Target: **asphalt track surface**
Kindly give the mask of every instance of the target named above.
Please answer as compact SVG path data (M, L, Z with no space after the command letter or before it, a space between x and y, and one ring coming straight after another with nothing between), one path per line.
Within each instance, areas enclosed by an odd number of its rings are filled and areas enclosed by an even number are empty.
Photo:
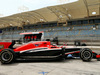
M92 61L90 62L84 62L79 58L75 58L77 59L71 59L59 60L55 61L49 60L44 60L46 61L41 60L37 61L38 60L30 61L17 61L11 64L8 64L4 65L0 63L0 75L96 75L100 75L100 61L97 61L97 59L92 59ZM92 50L94 51L100 54L100 51L98 50ZM47 72L44 74L43 73L43 72Z
M4 65L0 63L0 75L100 75L100 61L95 60L97 59L92 59L92 61L90 62L84 62L80 59L79 58L75 59L70 59L55 61L16 61L15 63L9 64ZM42 72L47 72L44 74L40 72Z

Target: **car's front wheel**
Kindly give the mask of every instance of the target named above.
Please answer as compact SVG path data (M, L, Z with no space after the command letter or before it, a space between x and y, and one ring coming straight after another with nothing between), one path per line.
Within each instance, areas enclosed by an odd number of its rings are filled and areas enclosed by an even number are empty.
M10 49L4 49L6 50L2 50L0 54L0 59L2 64L6 64L10 63L14 61L15 57L14 51Z
M92 61L90 60L94 57L93 56L92 50L88 49L89 48L85 48L81 50L80 53L80 58L84 61Z

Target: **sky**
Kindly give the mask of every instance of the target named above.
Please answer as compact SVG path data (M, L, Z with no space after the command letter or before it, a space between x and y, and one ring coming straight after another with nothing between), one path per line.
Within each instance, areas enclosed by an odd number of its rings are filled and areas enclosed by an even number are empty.
M24 11L30 11L38 9L49 6L60 5L61 4L70 3L75 1L79 1L77 0L1 0L0 3L0 17L2 17L9 16L14 14L24 12L22 11L26 12Z

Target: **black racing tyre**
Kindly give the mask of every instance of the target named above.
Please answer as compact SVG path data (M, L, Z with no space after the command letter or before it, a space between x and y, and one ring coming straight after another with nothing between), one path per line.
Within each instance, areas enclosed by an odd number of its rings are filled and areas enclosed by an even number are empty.
M81 50L80 53L80 58L84 61L91 61L92 57L93 59L93 54L91 49L85 48Z
M11 49L5 49L1 51L0 55L0 59L2 64L8 64L14 61L15 59L15 54L13 50Z
M82 46L88 46L84 43L82 44L80 45Z

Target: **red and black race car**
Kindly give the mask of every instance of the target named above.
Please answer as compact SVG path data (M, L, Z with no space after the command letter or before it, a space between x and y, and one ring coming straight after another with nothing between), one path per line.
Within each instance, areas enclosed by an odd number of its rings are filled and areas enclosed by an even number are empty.
M34 59L34 58L38 59L42 58L40 59L49 59L56 58L54 59L59 58L65 58L70 54L71 54L75 57L79 56L83 61L90 61L93 57L96 58L96 57L100 58L100 55L98 55L94 52L91 50L87 48L78 48L66 47L68 46L64 47L63 46L59 47L55 45L51 45L51 42L47 41L35 41L37 42L32 41L27 43L15 48L13 48L13 46L15 43L15 41L11 42L0 42L0 48L1 46L0 53L0 59L2 64L5 64L13 62L14 60L21 59Z

